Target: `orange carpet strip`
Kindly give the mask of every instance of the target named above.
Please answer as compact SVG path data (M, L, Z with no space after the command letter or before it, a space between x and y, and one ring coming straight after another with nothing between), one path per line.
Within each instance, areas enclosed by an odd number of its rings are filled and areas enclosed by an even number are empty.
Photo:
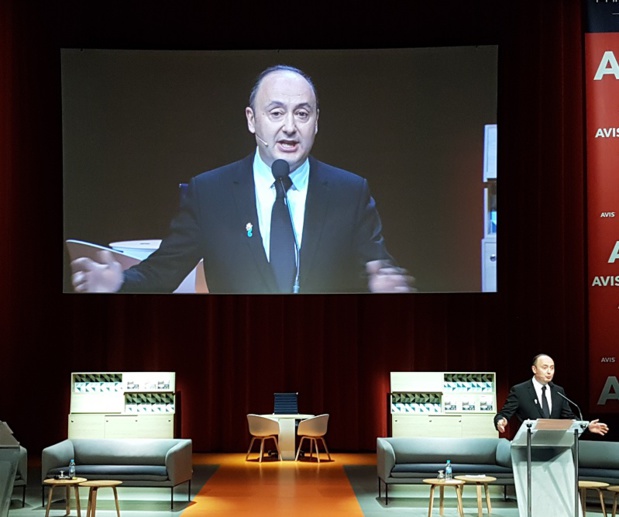
M253 453L249 461L245 461L245 454L194 454L194 462L220 465L217 471L207 482L188 508L182 512L181 517L218 516L288 517L292 514L296 517L364 516L344 470L344 465L356 464L375 465L375 454L331 454L332 462L322 460L319 465L315 458L296 461L278 461L266 459L260 464Z

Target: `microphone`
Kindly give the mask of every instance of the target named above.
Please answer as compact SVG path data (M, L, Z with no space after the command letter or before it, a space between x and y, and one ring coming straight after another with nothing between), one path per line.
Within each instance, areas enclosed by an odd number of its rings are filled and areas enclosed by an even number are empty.
M578 411L580 419L582 422L584 420L583 417L582 413L579 406L574 402L567 397L562 393L558 391L557 392L558 396L559 395L569 403L573 405Z
M281 159L276 159L271 166L272 173L276 180L281 180L290 174L290 167L289 163L285 160ZM256 135L261 141L261 139Z
M255 137L262 143L266 146L264 147L269 147L268 143L263 139L256 134L258 133L254 133ZM285 160L280 160L283 161Z
M298 242L297 233L294 225L292 211L288 201L287 192L282 179L290 174L290 166L288 162L282 159L278 159L273 162L271 169L275 180L280 182L284 195L284 201L287 207L293 234L295 257L295 278L293 288L293 293L298 295L300 288L300 283L299 279L300 273L300 252ZM257 134L256 137L268 146Z

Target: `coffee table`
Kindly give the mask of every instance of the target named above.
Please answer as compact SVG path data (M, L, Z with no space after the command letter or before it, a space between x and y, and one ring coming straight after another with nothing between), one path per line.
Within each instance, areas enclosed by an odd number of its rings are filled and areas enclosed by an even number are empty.
M619 496L619 486L610 486L606 488L608 489L607 490L613 493L613 510L612 517L616 517L617 504L617 500Z
M484 475L459 475L454 478L460 480L461 480L468 484L476 484L478 509L478 516L481 517L483 513L481 488L484 487L488 514L492 513L491 503L489 493L488 484L497 480L495 477Z
M117 493L117 486L121 485L123 481L113 480L93 480L89 481L85 481L79 485L81 486L89 488L87 517L95 517L97 493L99 488L112 488L118 517L120 517L119 503Z
M445 486L453 486L456 492L458 511L460 517L464 517L461 493L462 486L465 482L458 479L446 479L433 478L429 479L424 479L423 482L427 484L431 485L428 517L431 517L433 508L434 492L435 489L438 485L440 492L440 499L439 514L443 516L444 510L444 490Z
M606 512L603 494L601 489L609 487L609 483L593 481L578 481L578 487L580 492L581 502L583 513L583 517L586 517L586 495L588 489L596 490L599 496L602 512L602 514L606 517Z
M82 483L88 480L85 478L77 477L72 479L68 478L57 479L51 478L43 480L43 484L49 486L48 502L47 503L45 517L49 517L50 510L54 488L59 487L65 487L66 511L66 516L70 515L70 500L71 488L73 488L75 494L77 513L78 517L81 517L81 512L78 486Z

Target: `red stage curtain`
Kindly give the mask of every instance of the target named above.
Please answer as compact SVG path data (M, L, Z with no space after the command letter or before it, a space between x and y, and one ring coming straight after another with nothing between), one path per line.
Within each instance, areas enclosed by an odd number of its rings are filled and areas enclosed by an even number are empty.
M402 46L458 43L464 35L469 42L500 43L499 112L500 221L498 295L442 294L411 296L311 296L294 298L270 296L83 296L62 294L62 165L59 56L60 46L163 48L170 42L199 48L226 47L232 35L224 22L217 32L212 13L184 9L182 0L168 13L151 2L2 2L2 111L0 200L2 353L0 382L1 418L8 421L22 443L34 452L66 436L71 371L175 370L180 397L179 434L193 439L195 451L244 451L248 443L245 414L272 411L274 391L299 391L300 411L331 414L328 442L333 450L373 450L376 437L388 433L389 371L422 370L497 371L500 405L510 385L530 376L530 357L542 351L555 356L558 380L575 399L587 401L586 361L583 120L581 11L579 2L560 0L512 2L485 1L424 3L405 12L372 9L372 15L332 12L318 17L348 33L330 42L336 45ZM261 25L250 18L241 25L244 41L260 42Z

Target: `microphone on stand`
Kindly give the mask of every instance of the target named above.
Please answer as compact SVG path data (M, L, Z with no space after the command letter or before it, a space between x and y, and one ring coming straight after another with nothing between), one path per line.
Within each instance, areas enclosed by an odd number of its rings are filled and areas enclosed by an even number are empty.
M569 403L575 407L578 411L580 419L580 421L584 421L583 416L579 406L574 402L567 397L562 393L558 391L557 390L557 394L567 401Z
M282 159L276 159L271 166L273 176L280 184L284 193L284 201L287 207L293 234L295 258L295 276L293 288L293 293L298 295L300 288L300 251L298 243L297 234L294 224L293 217L290 205L288 201L287 190L284 184L283 179L290 174L290 167L288 162ZM256 135L256 137L260 140L267 146L269 145Z

